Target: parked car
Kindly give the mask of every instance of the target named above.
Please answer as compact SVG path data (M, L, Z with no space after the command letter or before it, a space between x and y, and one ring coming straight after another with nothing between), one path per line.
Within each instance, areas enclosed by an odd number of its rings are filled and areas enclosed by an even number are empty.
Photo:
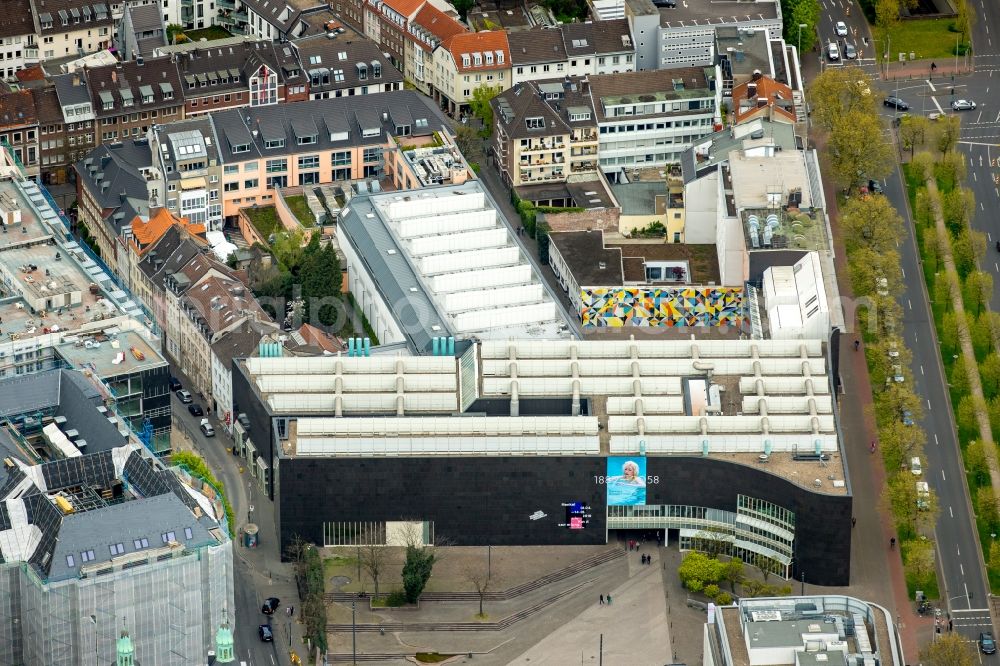
M839 48L837 44L831 42L827 48L827 56L830 61L837 61L840 59L840 55Z
M976 103L971 100L960 99L953 102L951 106L954 111L972 110L976 110Z
M205 437L215 437L215 432L213 426L209 423L208 419L202 419L200 423L199 427Z
M912 412L909 410L903 410L902 417L902 423L907 426L911 426L915 424L912 416Z
M193 404L188 405L188 411L194 416L203 416L204 413L202 408L200 405L192 403Z
M273 632L271 626L266 624L261 624L263 625L259 625L259 637L262 642L273 642Z
M900 98L893 96L889 96L884 99L884 106L895 108L896 110L905 111L909 110L909 105L905 101Z
M275 611L276 611L280 604L280 599L273 597L265 599L260 612L266 615L273 615Z
M997 652L995 642L991 632L980 632L978 643L980 650L983 654L993 654Z
M869 191L873 194L883 194L883 189L881 184L878 180L870 179L868 183L868 187Z
M845 42L844 47L844 57L852 60L857 58L857 50L853 43Z
M180 381L176 378L170 375L168 382L169 388L170 391L174 392L178 391L182 389L182 385Z
M186 390L183 389L176 392L178 397L183 404L189 404L193 402L193 398L191 394Z
M844 37L848 36L848 29L845 22L841 21L837 21L835 25L835 29L837 36Z

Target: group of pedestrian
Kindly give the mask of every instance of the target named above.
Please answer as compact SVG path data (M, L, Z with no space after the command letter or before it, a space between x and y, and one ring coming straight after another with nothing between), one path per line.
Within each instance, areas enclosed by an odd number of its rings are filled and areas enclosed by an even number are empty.
M606 605L604 604L611 605L612 603L612 596L609 594L606 595L601 593L600 598L600 605Z
M643 554L641 557L641 561L643 565L650 565L652 561L652 557L651 555Z
M628 547L629 551L638 551L640 544L637 540L633 539L629 539L627 543L628 543Z
M294 617L294 606L290 606L286 607L286 615L290 617Z

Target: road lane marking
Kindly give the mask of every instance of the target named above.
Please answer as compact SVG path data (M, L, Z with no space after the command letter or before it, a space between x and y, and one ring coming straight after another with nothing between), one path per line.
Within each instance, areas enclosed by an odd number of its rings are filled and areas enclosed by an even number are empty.
M927 401L927 405L929 411L931 408L931 404L929 399Z
M974 181L978 183L978 179L975 171L973 171ZM980 158L980 167L981 165L981 156ZM982 201L981 204L982 206Z
M941 473L943 481L946 481L946 478L944 470L941 470Z
M939 103L936 98L936 96L932 96L931 98L938 110L942 115L945 113L943 109ZM1000 121L1000 114L998 114L998 121Z
M932 92L936 92L936 89L932 82L929 80L925 80L925 81L930 88Z
M978 124L981 120L982 115L982 111L980 111L977 117L977 119L976 123Z
M935 445L939 445L939 441L938 436L936 433L934 435Z
M908 306L911 311L912 309L912 303L910 299L908 299Z
M924 369L922 365L920 366L920 370L922 377L924 374Z
M955 518L954 517L953 511L951 506L949 506L949 513L951 518Z
M960 547L956 546L956 551L958 556L961 556Z
M903 279L905 280L906 278L905 273L905 269L901 267L901 271Z
M964 568L962 564L960 562L960 573L964 578Z

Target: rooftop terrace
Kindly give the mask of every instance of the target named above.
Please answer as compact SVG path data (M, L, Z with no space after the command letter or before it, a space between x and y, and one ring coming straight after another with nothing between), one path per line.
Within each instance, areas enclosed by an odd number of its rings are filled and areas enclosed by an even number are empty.
M151 343L134 331L120 331L118 332L102 333L96 336L80 337L74 340L70 339L56 347L61 356L76 368L89 368L103 379L124 374L129 374L165 365L167 363Z

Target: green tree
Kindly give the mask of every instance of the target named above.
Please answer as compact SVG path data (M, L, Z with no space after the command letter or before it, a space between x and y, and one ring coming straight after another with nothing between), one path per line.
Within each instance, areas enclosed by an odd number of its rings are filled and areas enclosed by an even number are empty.
M992 487L988 484L979 488L975 493L976 505L976 511L979 518L983 520L990 530L995 530L1000 523L1000 507L998 507L996 496Z
M891 513L899 521L904 521L909 531L915 530L917 514L917 495L915 481L912 474L897 474L888 480L883 498L888 505Z
M914 176L921 181L925 181L933 172L935 161L935 157L928 151L921 151L914 156L910 163L910 169ZM920 192L918 192L918 197L920 196Z
M502 90L502 86L493 86L482 84L473 90L469 104L472 114L481 120L483 125L483 131L486 137L492 132L493 124L493 111L490 103L492 99L498 95Z
M937 273L940 268L940 255L937 231L933 226L923 227L921 234L922 238L922 244L928 257L924 269L933 275ZM946 284L946 281L940 280ZM937 280L934 281L936 286Z
M940 159L935 168L936 174L943 180L946 187L953 188L956 184L965 179L968 167L964 154L956 151L950 151Z
M955 0L956 17L954 23L961 37L963 43L968 43L972 25L977 17L976 13L969 5L968 0Z
M960 118L956 115L945 115L938 118L936 122L937 136L937 147L943 156L952 150L956 144L960 135Z
M732 557L725 565L723 571L723 579L727 581L730 585L731 591L735 593L735 586L745 578L745 568L743 560L737 557Z
M929 539L919 538L907 543L904 565L921 587L935 575L935 558L933 544ZM914 485L911 479L910 486Z
M800 38L802 52L806 52L812 49L816 42L816 29L821 13L821 8L819 0L784 0L782 3L783 15L792 18L785 22L785 38L788 44L795 44L798 48ZM805 24L803 28L799 29L799 24Z
M461 152L468 158L472 155L478 154L478 137L475 129L466 124L458 124L455 129L455 142Z
M1000 572L1000 544L995 539L991 541L989 553L989 559L987 565L991 572L997 573Z
M985 257L986 247L986 236L981 232L969 229L965 229L952 241L952 251L957 271L962 278L976 268L978 261Z
M1000 433L1000 396L996 396L989 400L987 407L987 413L990 423L990 428L993 433Z
M471 9L474 4L474 0L453 0L452 5L459 14L463 22L467 20L468 11Z
M967 395L970 389L969 377L964 355L959 353L957 358L953 359L954 361L948 373L949 384L953 391L959 395Z
M988 313L984 313L977 317L972 313L967 311L966 314L971 340L976 358L984 358L994 347L994 341Z
M963 188L956 188L941 195L941 206L942 216L951 233L957 236L973 217L975 212L975 201L973 191Z
M940 343L942 347L942 354L946 356L952 356L959 352L959 346L957 330L957 316L954 312L949 310L944 313L941 320ZM935 285L940 284L948 285L944 278L936 281ZM935 295L935 302L941 302L936 293ZM946 298L944 302L950 302L950 298Z
M965 462L968 473L976 484L987 484L990 478L990 470L986 452L983 444L979 439L971 441L966 447Z
M881 140L881 122L878 116L865 111L850 111L834 121L829 137L829 152L833 173L837 181L848 191L869 179L880 180L890 173L893 157L891 144Z
M979 425L977 416L981 406L985 411L985 405L980 405L974 396L970 395L964 395L959 401L956 411L956 422L958 429L960 438L965 439L970 439L979 433Z
M692 590L692 583L697 582L701 584L702 588L707 584L716 584L723 579L723 563L698 551L689 551L683 559L677 570L678 575L684 586Z
M900 21L900 4L899 0L876 0L875 5L876 27L883 39L887 39L891 33L892 29L897 26Z
M900 261L898 251L890 250L883 252L877 252L867 247L860 247L853 252L848 266L853 290L856 296L872 294L879 290L887 291L894 295L902 290L902 274L899 269ZM884 286L879 282L884 279Z
M320 245L320 234L314 232L302 255L300 274L302 289L302 296L305 302L305 314L311 323L338 328L342 323L343 309L341 297L342 277L339 261L331 244Z
M935 640L928 644L920 654L920 660L926 666L973 666L976 662L976 657L973 647L973 643L969 641L958 632L950 632L935 636Z
M923 146L927 138L929 126L929 121L926 116L918 115L913 115L900 118L899 131L900 139L904 148L910 151L911 155L911 162L914 158L914 153L917 146Z
M966 306L974 309L977 317L981 315L984 308L988 307L993 293L993 280L992 275L983 271L975 270L968 275L962 284Z
M402 572L403 588L408 602L412 604L417 602L425 587L431 575L436 558L435 554L428 548L410 544L406 548L406 557Z
M873 83L869 76L857 68L828 67L814 79L808 90L808 97L812 110L812 121L827 130L831 130L848 114L858 113L871 116L878 124L876 102L872 92ZM868 138L871 143L880 142L881 128Z
M853 253L855 249L864 247L878 254L884 254L895 250L897 239L901 237L903 232L903 221L887 197L872 196L863 198L858 197L849 199L841 210L840 226L848 246L848 251Z
M923 429L914 425L905 425L899 417L890 420L879 428L879 445L886 470L900 470L915 455L920 455L923 449L926 437Z

